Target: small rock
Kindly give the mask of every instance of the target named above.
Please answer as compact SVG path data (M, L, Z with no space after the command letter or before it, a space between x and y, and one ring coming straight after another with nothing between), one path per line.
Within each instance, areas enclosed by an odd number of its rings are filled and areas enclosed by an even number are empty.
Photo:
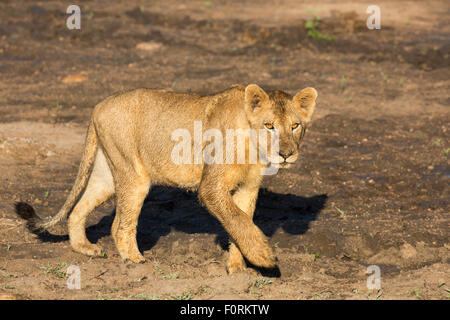
M143 50L151 52L159 50L162 46L162 44L161 43L153 42L144 42L137 44L136 49Z
M262 72L260 76L262 76L260 77L264 79L268 79L272 78L271 74L267 72Z
M64 78L63 77L62 83L75 83L82 82L87 80L87 77L82 74L72 74L74 75L69 75Z
M406 243L400 247L400 253L403 259L409 259L415 257L417 254L417 250L411 245L412 244Z

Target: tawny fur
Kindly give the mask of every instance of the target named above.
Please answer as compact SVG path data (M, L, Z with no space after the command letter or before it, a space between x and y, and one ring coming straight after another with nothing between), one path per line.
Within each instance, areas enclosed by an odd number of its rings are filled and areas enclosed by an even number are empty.
M143 262L144 258L138 249L136 238L137 223L143 202L152 185L166 185L198 191L199 200L221 223L230 236L231 240L227 268L230 273L242 270L246 267L243 255L255 266L270 268L275 266L276 259L266 237L253 222L253 218L258 192L262 179L261 170L265 165L261 163L253 164L175 164L170 155L177 142L171 140L171 133L178 128L186 128L194 136L194 121L202 121L202 131L212 128L218 129L226 136L225 129L264 129L267 123L271 123L279 132L279 145L280 153L288 154L285 165L297 161L300 142L314 110L317 93L313 88L305 88L293 97L281 91L265 91L256 85L243 86L235 85L221 93L205 96L175 93L161 90L139 89L109 97L95 107L88 130L85 149L75 183L62 209L52 218L40 219L31 208L18 204L15 209L21 217L28 220L29 227L34 230L45 230L64 220L70 212L68 227L71 246L75 251L92 256L102 255L102 248L89 242L85 233L86 218L97 206L115 195L116 203L116 214L112 227L111 233L121 257L136 262ZM246 139L246 153L251 145ZM299 128L293 129L293 123L299 123Z

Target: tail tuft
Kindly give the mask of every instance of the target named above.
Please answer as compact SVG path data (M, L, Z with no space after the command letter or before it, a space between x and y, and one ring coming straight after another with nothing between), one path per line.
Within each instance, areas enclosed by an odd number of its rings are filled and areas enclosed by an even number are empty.
M31 205L23 202L19 202L15 203L15 211L19 217L27 221L27 226L30 231L34 233L39 233L43 232L65 220L85 189L87 185L96 156L98 143L96 134L93 122L91 120L86 138L85 148L75 182L64 204L57 214L53 216L41 217L37 214Z
M34 232L39 231L40 227L39 224L42 223L42 219L37 215L33 207L30 205L24 202L16 202L15 205L15 210L18 216L23 219L26 220L28 229L29 229Z

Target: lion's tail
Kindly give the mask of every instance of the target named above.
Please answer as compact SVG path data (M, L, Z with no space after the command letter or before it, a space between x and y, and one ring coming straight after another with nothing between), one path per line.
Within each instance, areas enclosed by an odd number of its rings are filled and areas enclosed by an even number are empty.
M19 217L27 221L27 227L34 232L38 232L46 230L54 226L62 221L66 218L73 208L86 188L96 155L98 144L97 136L95 130L94 125L91 120L87 133L84 152L82 158L77 175L76 179L68 197L59 212L55 215L51 217L41 217L37 215L33 207L26 203L22 202L17 202L15 205L15 210Z

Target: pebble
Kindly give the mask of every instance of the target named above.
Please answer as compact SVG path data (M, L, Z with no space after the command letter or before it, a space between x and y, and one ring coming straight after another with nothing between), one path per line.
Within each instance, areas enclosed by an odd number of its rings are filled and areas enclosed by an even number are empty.
M82 82L87 80L87 77L82 74L72 74L74 75L69 75L63 78L62 83L67 83L65 84L72 83L77 83Z
M147 51L151 51L150 52L159 50L162 46L162 44L157 42L144 42L137 44L136 49Z

